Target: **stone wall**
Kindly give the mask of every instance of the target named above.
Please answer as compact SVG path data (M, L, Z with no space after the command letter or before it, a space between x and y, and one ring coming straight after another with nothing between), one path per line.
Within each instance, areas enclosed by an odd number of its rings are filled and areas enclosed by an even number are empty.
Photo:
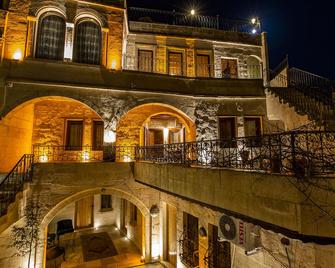
M79 102L68 100L59 100L43 100L34 104L34 115L33 138L32 144L35 145L61 146L65 145L66 121L70 119L83 120L83 146L92 146L92 128L94 120L101 120L98 114L88 107Z

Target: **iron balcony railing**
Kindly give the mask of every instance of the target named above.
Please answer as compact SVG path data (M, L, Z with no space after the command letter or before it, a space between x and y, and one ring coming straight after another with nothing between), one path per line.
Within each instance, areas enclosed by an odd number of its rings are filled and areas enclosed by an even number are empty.
M209 246L205 255L204 260L206 267L211 268L231 268L231 251L230 242L228 241L214 241L209 243Z
M128 70L152 73L163 74L167 74L173 76L177 76L190 77L194 76L198 78L207 78L230 79L262 79L263 75L262 66L261 64L252 65L244 64L240 64L233 66L224 66L224 67L219 64L195 63L194 68L190 68L189 64L185 62L175 61L168 61L161 59L154 58L150 56L145 56L140 58L133 56L128 55L124 57L124 64L123 69Z
M282 133L251 137L238 138L227 141L216 140L202 141L173 144L156 145L136 148L136 160L143 161L148 161L160 163L171 163L182 164L188 166L195 166L228 168L266 172L293 175L303 177L309 174L318 175L334 174L335 168L335 132L319 131L301 131L303 132Z
M260 34L261 31L259 19L255 19L254 21L248 20L235 20L223 18L219 16L214 17L212 16L196 15L198 14L192 15L174 11L159 10L143 8L135 7L128 7L128 17L130 21L136 21L174 25L195 27L202 28L216 29L226 31L235 32L239 32L253 34Z
M98 146L100 147L85 146L77 147L59 146L35 145L33 148L33 153L35 157L35 161L40 163L55 162L99 162L103 161L120 162L129 162L135 159L135 146Z
M180 236L182 237L178 240L179 248L179 257L181 262L187 267L192 268L199 267L199 242L197 238L199 234L193 234L189 232L185 232Z
M22 157L14 167L9 173L2 181L0 184L0 215L2 216L6 214L9 204L14 202L17 193L23 191L23 186L25 182L29 182L32 180L34 161L34 156L31 154L26 154L22 156Z
M85 146L78 148L67 148L63 146L43 146L45 145L34 146L35 161L40 163L47 162L81 162L104 161L131 162L129 161L147 161L159 163L174 164L181 164L187 166L194 166L226 168L256 171L291 175L295 175L301 177L308 175L329 175L335 173L335 132L329 131L295 131L293 132L285 132L273 134L267 134L260 136L235 138L227 141L217 140L198 141L181 143L146 146L106 146L98 148L93 148L89 146Z

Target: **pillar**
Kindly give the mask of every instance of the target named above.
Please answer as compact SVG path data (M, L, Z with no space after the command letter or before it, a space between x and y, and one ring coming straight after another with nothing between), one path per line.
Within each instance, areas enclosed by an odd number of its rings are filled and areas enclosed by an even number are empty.
M72 23L66 23L65 43L64 52L64 59L68 61L72 61L73 57L73 53L74 35L74 24Z
M195 57L195 51L194 46L195 40L193 39L187 39L186 42L187 46L186 51L186 73L188 77L195 77L195 70L196 66Z
M25 54L24 56L29 58L34 56L34 41L36 25L37 18L33 16L28 16L27 35L25 50Z
M108 53L108 37L109 29L107 28L102 28L102 59L101 64L107 68L116 69L117 69L117 63L115 59L112 59L111 64L111 66L107 66L108 59L107 61Z
M268 33L264 32L261 34L262 42L262 47L261 52L263 64L263 80L264 86L268 86L270 81L269 72L269 60L268 53L267 38L267 34Z

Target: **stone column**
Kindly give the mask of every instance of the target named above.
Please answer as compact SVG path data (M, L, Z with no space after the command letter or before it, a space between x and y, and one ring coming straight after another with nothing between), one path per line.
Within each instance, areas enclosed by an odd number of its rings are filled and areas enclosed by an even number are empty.
M186 53L186 73L188 77L195 77L196 63L195 58L194 39L187 39L186 42L187 46Z
M112 66L107 66L108 59L107 61L108 53L107 54L108 46L108 37L109 29L107 28L102 28L102 59L101 64L107 68L115 69L117 68L116 64L117 65L116 61L112 60L111 65Z
M167 73L167 64L168 66L167 57L166 38L166 37L157 36L156 39L157 43L156 56L155 62L156 70L157 73Z
M34 55L34 47L35 31L37 18L33 16L28 16L27 21L28 19L27 32L27 37L26 41L24 57L33 57Z
M64 59L68 61L72 61L73 59L73 53L74 35L74 24L72 23L66 23L65 43L64 52Z
M262 36L262 47L261 51L263 64L263 80L264 86L268 86L270 82L269 75L269 59L268 54L267 37L267 33L263 32L261 36Z

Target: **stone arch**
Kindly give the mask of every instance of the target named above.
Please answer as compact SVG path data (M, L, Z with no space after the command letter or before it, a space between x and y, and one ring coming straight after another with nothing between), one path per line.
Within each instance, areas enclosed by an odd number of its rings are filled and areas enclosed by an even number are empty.
M158 103L147 103L135 107L127 111L120 119L117 126L116 131L116 141L117 145L125 146L134 145L141 145L142 137L142 127L147 120L151 117L156 115L167 114L172 115L176 117L184 124L187 131L188 131L186 140L191 141L195 139L196 128L195 124L191 118L187 114L173 106L168 104Z
M247 67L248 73L248 77L252 79L258 79L262 77L262 59L255 55L250 55L246 60Z
M140 211L144 219L144 236L145 238L144 245L141 250L143 256L147 260L151 258L152 250L151 231L151 227L152 223L150 213L150 208L146 206L142 200L136 196L124 190L113 187L97 187L78 192L65 198L56 204L45 214L41 223L41 236L40 240L45 242L46 238L46 232L42 232L47 228L49 224L52 220L57 214L59 212L68 205L81 199L89 196L97 194L101 194L103 188L103 194L110 194L119 198L122 198L130 202L136 206ZM40 248L38 254L38 259L44 262L44 252L45 248Z
M0 172L8 172L24 154L31 153L34 144L63 145L65 144L56 144L58 139L58 143L64 142L65 132L63 131L65 128L65 121L66 119L57 114L58 123L54 117L55 123L49 123L50 126L57 124L58 130L54 130L51 126L47 134L48 126L42 127L44 118L45 117L51 117L45 112L36 113L37 105L43 109L42 105L49 108L48 103L61 106L62 102L66 103L68 108L61 112L66 114L66 111L70 111L72 107L78 107L77 110L83 109L82 114L84 114L83 124L89 128L87 124L93 120L102 120L101 116L96 111L86 104L72 98L56 96L35 98L24 102L20 100L21 103L16 103L13 109L4 116L0 121L0 145L2 149L0 152L0 158L5 160L0 162ZM91 140L89 133L83 135L89 140ZM37 125L41 126L40 130L34 130ZM61 108L55 108L54 111L63 110ZM83 145L88 144L84 138ZM39 117L39 116L44 114L44 117ZM48 134L54 132L52 136ZM36 137L42 137L37 139Z

